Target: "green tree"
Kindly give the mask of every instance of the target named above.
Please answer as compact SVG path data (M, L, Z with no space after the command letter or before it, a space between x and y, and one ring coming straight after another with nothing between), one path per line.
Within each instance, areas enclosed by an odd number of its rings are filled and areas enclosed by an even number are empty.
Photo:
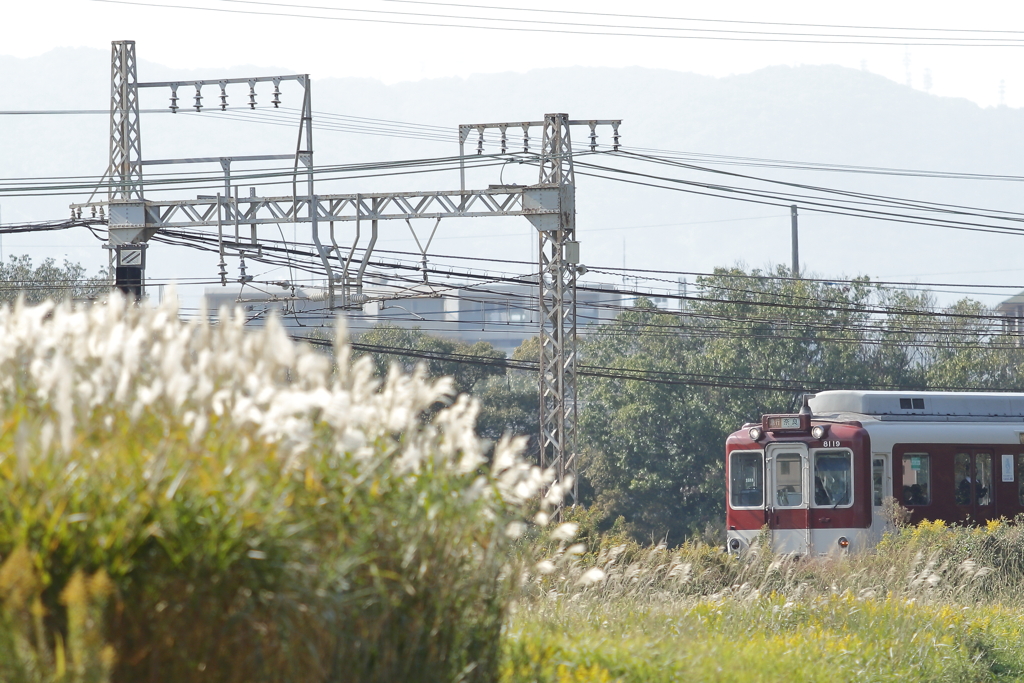
M607 523L622 516L627 530L640 541L667 537L674 543L723 519L724 482L722 456L726 435L767 413L796 411L803 392L842 388L925 389L929 387L1014 389L1021 386L1020 370L1024 352L1000 335L993 335L982 304L963 300L936 316L929 294L881 289L865 278L839 283L792 279L786 267L765 271L721 270L698 281L700 295L683 312L662 312L645 300L594 332L582 346L582 364L615 368L688 374L685 385L586 377L581 380L582 413L581 417L582 469L589 493L587 503L598 508Z
M391 324L380 324L361 335L357 340L358 344L399 350L395 354L378 351L360 351L359 355L367 354L372 357L379 375L385 375L391 364L396 363L407 371L421 363L425 364L429 377L449 376L453 378L456 393L471 393L476 384L485 378L503 376L506 370L501 364L506 355L485 341L471 344L425 333L417 327L407 328ZM423 353L426 358L403 354L402 350ZM469 356L473 359L456 358Z
M357 353L371 355L378 375L383 376L393 362L408 370L423 362L430 377L452 376L457 393L470 393L480 400L481 411L477 421L477 432L481 437L496 441L506 433L531 437L526 456L535 458L537 453L538 391L534 373L506 369L503 365L506 355L485 341L471 344L428 334L417 328L406 328L388 324L382 324L361 335L356 344L396 349L395 353L363 350ZM529 359L529 339L512 356L518 360ZM408 355L409 351L431 357Z
M47 258L35 268L29 255L11 255L7 263L0 262L0 303L12 303L21 295L27 303L37 303L47 300L63 301L69 299L96 299L109 291L110 286L106 276L102 271L94 277L87 276L84 266L65 259L62 266L57 264L53 258Z
M930 335L929 359L926 376L928 385L935 388L968 387L998 391L1024 391L1024 375L1019 371L1024 365L1024 352L1017 338L1003 333L993 334L991 330L990 310L979 302L964 298L946 310L947 316L940 318L938 329Z

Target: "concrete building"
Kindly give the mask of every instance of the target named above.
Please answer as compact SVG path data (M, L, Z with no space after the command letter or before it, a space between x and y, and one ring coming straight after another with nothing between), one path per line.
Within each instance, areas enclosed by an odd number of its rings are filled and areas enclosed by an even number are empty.
M383 278L368 278L364 292L370 300L361 311L337 311L335 315L344 316L351 335L355 338L377 325L386 323L408 328L419 328L425 332L471 344L484 340L509 355L521 344L538 333L537 286L529 282L489 282L458 287L426 284L401 285ZM245 287L236 284L228 287L208 287L204 296L208 312L213 315L223 306L239 306L255 326L262 325L270 311L276 311L285 327L293 334L301 335L303 328L332 328L336 319L325 307L325 296L322 288ZM579 291L577 299L578 334L582 336L595 326L614 320L624 302L621 294Z
M1012 334L1024 334L1024 290L1016 295L1002 302L996 306L996 312L1003 317L1003 328L1005 333Z

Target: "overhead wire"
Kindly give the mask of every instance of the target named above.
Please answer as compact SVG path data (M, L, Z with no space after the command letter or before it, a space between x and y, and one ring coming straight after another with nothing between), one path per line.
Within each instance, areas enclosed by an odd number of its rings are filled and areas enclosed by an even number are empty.
M941 212L1006 220L1020 220L1024 213L1015 211L984 209L978 207L908 199L884 195L880 195L784 181L765 177L734 173L692 164L685 164L649 155L641 155L619 150L615 155L707 173L722 175L737 179L777 185L821 193L838 195L844 198L848 197L858 200L852 203L873 204L883 204L926 211ZM807 197L807 195L797 195L787 193L783 196ZM1002 216L1012 216L1017 218L1006 219Z
M894 307L848 307L798 304L775 301L755 301L706 297L688 297L666 294L663 298L685 300L707 304L734 304L757 308L762 308L856 314L864 316L879 315L929 319L979 321L992 325L1001 322L1002 318L996 315L967 314L948 311L917 310ZM918 334L937 333L945 334L952 338L958 336L975 336L986 332L976 330L958 331L939 326L928 327L918 324L912 327L899 327L853 321L846 321L845 326L851 329L892 335L910 333ZM834 330L837 323L824 320L792 320L741 313L731 313L727 320L730 324L745 323L762 323L813 329ZM522 285L536 285L525 280L530 275L506 276L478 275L461 272L460 276L495 282L511 282ZM584 286L578 287L579 291L620 295L649 296L650 293L631 291L613 287ZM299 267L311 273L322 275L321 267L313 252L289 251L305 255L309 260L305 263L300 262ZM378 262L370 262L377 267L405 268L410 271L422 271L421 266L411 263L403 265ZM630 306L612 306L596 304L596 308L614 308L619 311L637 310ZM695 312L680 313L684 316L713 318L716 316ZM452 275L440 269L427 269L434 276ZM509 292L490 292L508 297L516 296ZM530 294L531 306L535 309L535 301ZM212 250L213 238L209 236L208 241ZM161 241L167 241L168 235L161 236ZM736 289L718 286L718 289ZM421 293L413 296L422 297Z
M967 47L1018 47L1023 44L1022 39L1004 35L979 37L894 35L866 35L820 34L772 31L755 31L723 29L648 27L637 27L626 25L587 25L581 22L558 22L534 21L525 23L542 25L522 25L520 20L455 15L421 16L425 19L437 19L442 21L420 21L414 16L403 18L418 13L381 12L389 18L378 16L345 16L188 5L165 2L139 2L135 0L91 0L95 2L135 6L246 15L439 28L451 28L515 32L588 36L649 38L683 40L708 40L741 42L873 45ZM231 0L237 4L266 6L280 4L250 0ZM352 12L378 12L378 10L362 10L347 8L325 8L331 11ZM594 28L602 28L611 30L590 30ZM459 22L491 22L487 23L463 23ZM303 8L297 5L286 5L292 7Z
M869 166L772 159L718 154L648 148L623 144L619 148L625 152L637 152L665 158L674 158L716 165L729 165L802 171L827 172L893 176L898 177L919 177L937 179L1019 182L1024 181L1024 176L1005 174L992 174Z
M787 380L780 378L745 377L699 373L687 373L584 364L580 364L575 367L577 376L603 378L687 387L698 386L788 392L810 389L865 388L864 384L851 385L823 380ZM385 346L354 341L348 343L354 350L385 355L398 356L513 369L534 371L539 370L539 362L527 360L490 358L468 354ZM870 389L893 390L919 390L925 388L886 383L869 384ZM296 339L317 346L333 346L332 342L317 338L294 335ZM991 389L937 386L929 386L929 390L985 391Z
M1020 34L1024 32L1004 29L981 29L873 26L752 20L728 19L697 17L684 17L665 15L655 15L615 13L544 8L517 7L445 2L434 0L380 0L384 2L418 5L425 5L535 13L598 16L618 18L631 18L712 23L781 26L795 26L799 27L868 30L884 30L923 31L957 33L970 32L979 33Z

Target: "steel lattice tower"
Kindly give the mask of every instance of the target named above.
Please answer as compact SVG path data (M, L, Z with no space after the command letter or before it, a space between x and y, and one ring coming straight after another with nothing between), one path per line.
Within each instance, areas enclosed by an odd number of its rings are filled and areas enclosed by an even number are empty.
M565 113L546 114L544 120L459 125L460 190L316 195L312 159L312 109L309 74L138 83L135 41L114 41L111 56L110 150L107 200L72 204L71 209L80 217L83 209L106 214L114 285L138 299L143 297L147 242L161 229L217 229L221 285L227 286L226 252L260 253L258 226L285 223L310 223L312 239L327 276L327 309L361 309L367 299L362 292L363 276L377 240L379 221L429 219L455 218L525 216L538 231L539 387L540 466L553 469L559 483L572 479L564 504L577 503L577 277L582 271L575 231L575 184L570 126L589 126L589 152L598 152L597 126L612 127L612 151L619 150L619 119L570 120ZM143 192L139 92L142 88L169 89L171 113L177 112L180 87L195 87L195 112L202 111L202 87L216 83L220 89L220 111L228 109L228 86L249 85L248 102L241 104L255 110L257 83L273 83L273 108L279 108L281 81L297 81L305 90L295 153L150 160L146 164L220 163L224 173L224 194L184 200L144 200ZM499 131L501 156L509 153L508 131L522 129L522 159L539 162L538 185L494 185L482 190L466 189L466 143L473 132L478 135L476 155L483 155L486 130ZM230 172L232 162L268 161L294 159L292 196L274 197L240 196ZM335 223L355 222L354 239L346 257L335 239ZM360 241L360 221L371 222L370 238L359 263L352 258ZM541 150L530 153L530 130L535 127L543 128ZM306 166L306 194L298 191L299 164ZM320 239L320 224L330 223L330 245ZM242 225L250 226L251 238L243 241L238 231ZM335 300L335 282L342 283L341 306ZM250 282L243 269L239 282Z
M577 501L576 462L577 390L576 371L576 284L578 256L566 254L567 249L575 248L575 189L569 119L567 114L546 114L544 122L539 178L540 185L557 186L559 211L557 231L539 231L539 306L540 316L539 345L540 391L540 466L554 468L559 482L563 482L568 474L574 478L566 503L572 505Z
M108 199L126 201L143 199L141 151L140 118L137 81L137 67L135 41L116 41L112 43L111 66L110 137L110 151L108 171L110 178Z

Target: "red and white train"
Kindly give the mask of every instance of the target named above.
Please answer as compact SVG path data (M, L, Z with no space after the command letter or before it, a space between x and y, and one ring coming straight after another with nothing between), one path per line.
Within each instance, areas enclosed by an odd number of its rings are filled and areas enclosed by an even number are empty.
M1012 518L1024 512L1024 394L996 393L844 391L828 391L806 396L799 414L763 416L760 424L748 424L726 439L726 470L728 549L734 553L747 547L764 526L768 528L776 553L823 554L867 549L878 543L887 525L881 514L884 499L890 495L911 511L911 522L941 519L951 523L978 524L991 519Z

